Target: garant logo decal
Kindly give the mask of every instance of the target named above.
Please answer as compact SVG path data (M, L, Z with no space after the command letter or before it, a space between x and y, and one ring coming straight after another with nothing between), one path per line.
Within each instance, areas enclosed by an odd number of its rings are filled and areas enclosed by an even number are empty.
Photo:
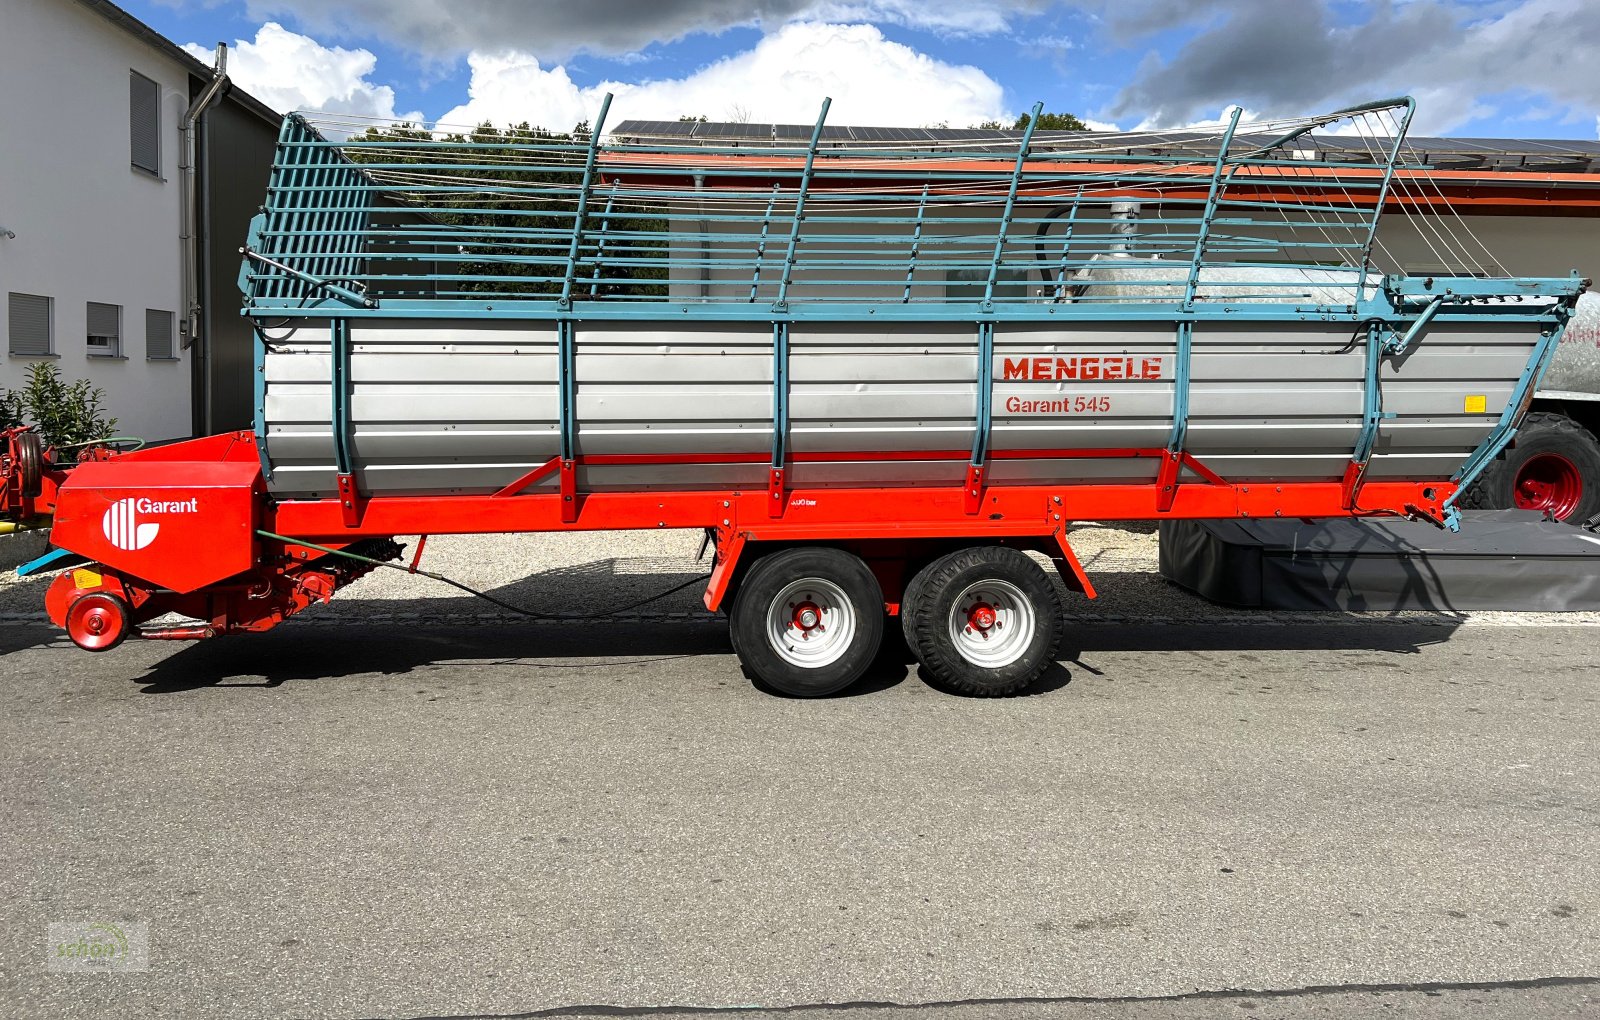
M162 501L129 497L118 501L108 508L102 519L102 529L108 541L114 546L125 551L139 551L149 546L156 538L160 528L159 522L145 519L151 514L168 513L195 513L198 509L198 498L175 501Z

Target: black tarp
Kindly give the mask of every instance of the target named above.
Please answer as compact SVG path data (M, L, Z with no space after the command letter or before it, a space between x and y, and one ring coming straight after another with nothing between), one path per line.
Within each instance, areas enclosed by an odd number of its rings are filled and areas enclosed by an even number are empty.
M1462 531L1453 535L1426 523L1383 519L1283 520L1188 520L1163 522L1160 527L1160 570L1163 576L1214 601L1235 606L1281 610L1397 611L1416 610L1600 611L1600 536L1570 525L1543 521L1536 512L1502 511L1464 511Z

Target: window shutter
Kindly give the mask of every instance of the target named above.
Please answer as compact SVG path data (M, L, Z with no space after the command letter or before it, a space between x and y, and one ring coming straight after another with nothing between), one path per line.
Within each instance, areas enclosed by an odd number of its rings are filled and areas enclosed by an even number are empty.
M130 72L130 142L132 166L159 175L160 171L160 88L157 83L134 72Z
M174 312L146 309L145 316L146 338L146 357L150 360L168 360L174 358L173 347Z
M14 293L9 293L9 353L13 355L30 356L48 356L51 352L51 297Z
M88 302L87 307L87 334L91 336L117 338L120 332L120 306L93 302Z

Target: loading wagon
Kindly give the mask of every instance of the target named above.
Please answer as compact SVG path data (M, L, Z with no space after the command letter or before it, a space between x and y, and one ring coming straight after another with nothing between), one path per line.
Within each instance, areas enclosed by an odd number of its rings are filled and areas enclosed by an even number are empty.
M752 676L787 695L826 696L856 681L894 625L931 678L960 691L994 696L1022 690L1053 660L1065 623L1048 562L1072 592L1096 594L1069 541L1074 521L1389 515L1457 526L1456 497L1510 442L1586 282L1578 279L1410 277L1382 266L1374 232L1388 195L1427 181L1403 145L1414 104L1401 98L1274 124L1222 124L1216 158L1127 156L1105 141L1026 131L1013 151L954 152L830 132L824 110L804 146L761 139L720 147L605 141L605 106L586 135L481 131L453 137L407 128L336 134L293 114L284 120L266 201L242 250L241 286L256 339L255 429L129 452L95 446L71 458L22 429L4 433L4 516L52 523L53 551L27 569L60 571L45 597L49 615L83 649L106 651L127 638L192 639L269 630L381 565L404 565L398 535L704 528L713 558L703 604L728 615L734 648ZM1316 140L1331 130L1375 140L1363 157L1327 157Z

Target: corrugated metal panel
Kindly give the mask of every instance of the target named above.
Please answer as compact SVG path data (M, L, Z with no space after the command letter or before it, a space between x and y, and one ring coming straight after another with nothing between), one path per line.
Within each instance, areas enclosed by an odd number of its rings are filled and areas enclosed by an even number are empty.
M161 171L160 160L160 85L136 72L130 72L130 162L135 167L159 175Z
M145 316L146 358L150 360L170 360L174 358L174 312L146 308Z
M552 323L462 321L419 324L392 322L352 327L352 428L358 482L370 494L491 493L558 453L557 343ZM579 487L591 491L762 486L772 443L772 333L767 323L580 323L575 342L578 452L580 456L645 455L738 459L735 463L579 464ZM963 323L803 323L790 327L789 478L795 487L959 485L973 440L978 344L975 326ZM1160 449L1168 443L1173 421L1175 340L1171 323L998 323L995 329L991 483L1152 483L1160 463L1150 456L1074 457L1083 451ZM1348 347L1349 323L1204 323L1195 326L1188 447L1207 467L1234 482L1336 480L1344 473L1361 429L1364 353ZM1489 408L1503 408L1537 336L1523 325L1442 325L1383 368L1383 421L1371 478L1446 478L1487 435L1497 415L1465 411L1467 395L1484 395ZM267 420L276 494L328 496L335 487L327 331L307 328L266 355ZM547 492L557 484L553 473L533 487Z
M52 353L51 335L52 301L50 297L13 292L9 294L8 311L9 339L9 354L22 356L46 356Z

